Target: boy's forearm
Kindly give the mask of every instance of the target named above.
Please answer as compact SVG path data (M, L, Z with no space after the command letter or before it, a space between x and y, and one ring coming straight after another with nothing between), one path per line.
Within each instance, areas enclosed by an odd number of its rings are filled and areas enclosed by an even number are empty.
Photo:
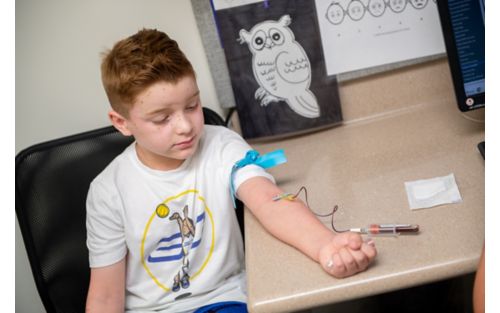
M116 299L110 298L104 299L104 297L88 297L86 305L85 313L119 313L117 312L124 313L124 303L123 299Z
M91 271L90 283L87 297L86 308L86 313L123 313L125 308L125 274L126 262L124 258L122 260L112 265L100 268L92 268Z
M319 262L319 252L322 247L333 239L335 235L332 231L325 227L303 202L298 199L294 201L281 200L267 203L260 208L258 219L271 234L281 240L295 247L307 255L315 261ZM252 210L253 214L256 211Z
M299 199L293 201L289 201L284 199L276 201L272 200L273 196L282 193L282 190L264 178L254 178L244 183L240 188L238 194L245 204L252 212L263 226L268 231L274 236L300 250L314 260L319 261L319 252L321 248L336 235L320 222L307 206Z

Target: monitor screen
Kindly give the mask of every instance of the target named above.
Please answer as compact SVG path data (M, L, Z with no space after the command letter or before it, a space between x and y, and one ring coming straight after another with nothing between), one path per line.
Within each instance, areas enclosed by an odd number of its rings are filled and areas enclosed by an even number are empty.
M461 111L467 111L485 106L485 7L484 0L439 0L437 1L446 48L456 96L458 105Z

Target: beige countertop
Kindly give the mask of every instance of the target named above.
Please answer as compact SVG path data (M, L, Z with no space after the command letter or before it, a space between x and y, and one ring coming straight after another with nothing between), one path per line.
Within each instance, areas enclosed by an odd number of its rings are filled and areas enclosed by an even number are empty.
M307 135L266 143L252 144L261 153L284 149L289 162L270 170L283 190L294 193L302 186L307 186L310 207L317 213L328 214L335 204L340 205L335 217L337 228L341 229L366 226L371 223L404 223L419 224L421 231L417 236L375 237L378 254L376 261L367 271L345 279L337 279L327 275L317 264L295 249L279 241L266 232L249 211L245 209L246 261L248 280L248 303L250 312L288 312L327 304L418 285L474 271L479 258L484 238L484 162L476 146L484 137L484 125L462 114L448 96L444 100L408 106L349 121L340 126ZM454 174L463 202L414 211L410 210L405 189L404 182L449 175ZM330 218L320 218L326 225L330 225Z

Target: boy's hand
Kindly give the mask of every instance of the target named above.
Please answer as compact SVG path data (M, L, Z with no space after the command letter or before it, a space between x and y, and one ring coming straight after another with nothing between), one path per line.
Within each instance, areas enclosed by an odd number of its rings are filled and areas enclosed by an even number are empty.
M343 233L337 234L327 243L320 249L319 256L319 262L323 269L331 275L338 278L344 278L365 270L374 259L377 253L372 239L365 243L359 234L349 232Z

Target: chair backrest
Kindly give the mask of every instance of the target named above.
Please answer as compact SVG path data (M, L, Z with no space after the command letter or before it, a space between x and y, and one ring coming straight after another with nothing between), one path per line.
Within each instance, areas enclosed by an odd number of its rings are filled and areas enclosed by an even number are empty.
M43 304L48 313L55 312L84 312L90 276L86 238L86 197L90 183L105 167L134 140L129 137L124 137L111 126L35 145L20 152L16 157L15 191L16 195L16 213L35 282ZM216 113L207 108L203 109L206 124L224 125L223 119Z

